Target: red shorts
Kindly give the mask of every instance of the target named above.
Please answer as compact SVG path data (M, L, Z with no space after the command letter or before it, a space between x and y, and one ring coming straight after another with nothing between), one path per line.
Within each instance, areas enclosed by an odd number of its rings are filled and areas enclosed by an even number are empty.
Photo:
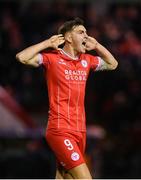
M79 165L83 163L85 163L84 156L86 141L86 132L74 132L66 130L47 130L46 133L46 140L48 144L51 148L53 152L54 152L58 162L62 166L66 169L68 170Z

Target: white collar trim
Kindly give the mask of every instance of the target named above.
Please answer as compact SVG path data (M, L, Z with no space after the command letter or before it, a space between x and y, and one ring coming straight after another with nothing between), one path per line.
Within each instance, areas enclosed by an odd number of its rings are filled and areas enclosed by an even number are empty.
M77 57L75 58L70 55L67 53L62 49L61 48L61 52L70 58L74 60L78 60L80 58Z

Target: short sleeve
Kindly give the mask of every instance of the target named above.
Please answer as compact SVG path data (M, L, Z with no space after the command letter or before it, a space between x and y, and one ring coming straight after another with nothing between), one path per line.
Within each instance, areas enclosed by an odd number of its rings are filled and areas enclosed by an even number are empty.
M40 53L38 54L39 58L39 64L42 64L47 67L49 63L49 58L47 53Z
M106 70L107 69L107 65L103 59L101 57L97 56L92 56L91 59L91 68L95 71L99 71Z

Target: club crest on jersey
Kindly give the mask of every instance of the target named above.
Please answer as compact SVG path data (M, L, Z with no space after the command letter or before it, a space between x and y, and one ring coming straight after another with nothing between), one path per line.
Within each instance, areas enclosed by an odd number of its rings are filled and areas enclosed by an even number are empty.
M71 155L71 159L74 161L80 160L79 159L80 157L78 153L77 152L73 152Z
M88 65L87 61L85 60L81 60L81 62L82 66L86 68Z

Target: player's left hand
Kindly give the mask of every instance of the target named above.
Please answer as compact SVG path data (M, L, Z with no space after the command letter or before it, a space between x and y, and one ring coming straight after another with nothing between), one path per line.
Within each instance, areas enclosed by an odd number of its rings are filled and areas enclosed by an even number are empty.
M98 43L96 39L90 36L88 36L86 42L85 47L86 45L86 50L88 51L93 50L97 47L96 46Z

